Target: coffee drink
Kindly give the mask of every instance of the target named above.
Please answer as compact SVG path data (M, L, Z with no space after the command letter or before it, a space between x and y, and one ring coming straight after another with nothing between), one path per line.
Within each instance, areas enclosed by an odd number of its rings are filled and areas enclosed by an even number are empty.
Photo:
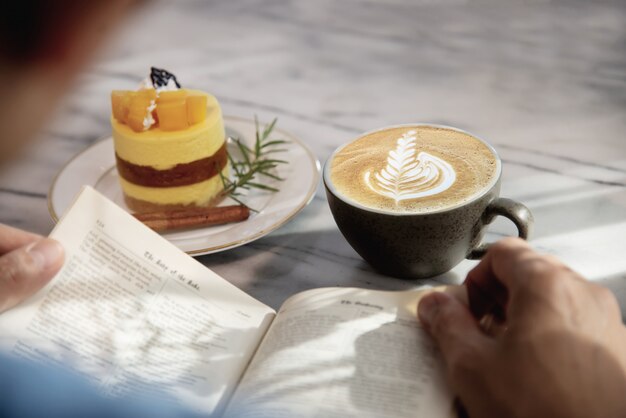
M498 159L490 146L469 134L455 129L428 125L408 125L388 128L365 134L336 152L330 163L330 179L336 192L344 198L370 209L399 214L410 213L414 214L435 212L459 206L482 194L493 185L499 174Z
M388 276L417 279L430 277L447 272L465 258L476 259L484 255L491 244L482 241L488 224L498 216L506 217L516 225L519 238L526 239L532 231L533 219L531 212L521 203L499 196L502 164L497 152L490 145L468 133L454 128L434 125L411 124L384 128L364 134L334 152L324 165L323 178L330 209L340 231L354 250L376 270Z

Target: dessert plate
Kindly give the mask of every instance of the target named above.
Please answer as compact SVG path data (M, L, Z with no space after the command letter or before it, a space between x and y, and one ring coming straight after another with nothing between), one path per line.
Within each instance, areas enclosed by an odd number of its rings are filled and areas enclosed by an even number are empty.
M268 178L263 183L280 189L275 193L252 189L243 198L247 205L258 212L252 211L248 220L224 225L161 233L165 238L187 253L195 256L222 251L242 245L257 239L280 227L292 218L312 200L318 184L320 173L320 163L304 143L286 132L276 128L270 137L287 140L287 144L280 146L286 151L276 155L289 163L279 165L276 169L276 175L286 180L279 181ZM71 204L83 185L90 185L124 209L129 210L124 201L115 164L114 146L112 137L106 137L75 156L62 168L53 181L48 194L48 209L55 223ZM228 116L224 118L227 137L238 138L248 145L254 144L256 128L253 120ZM236 144L229 143L228 149L237 160ZM236 204L227 198L221 205Z

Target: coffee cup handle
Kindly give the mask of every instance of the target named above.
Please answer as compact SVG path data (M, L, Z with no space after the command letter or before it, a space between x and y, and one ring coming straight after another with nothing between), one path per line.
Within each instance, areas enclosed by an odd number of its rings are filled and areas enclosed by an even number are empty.
M518 230L518 238L527 239L531 235L534 222L533 215L527 207L516 201L505 198L496 198L488 205L482 216L482 221L483 225L490 224L496 216L504 216L514 223ZM489 243L483 243L474 248L467 257L469 259L479 259L483 257L491 244Z

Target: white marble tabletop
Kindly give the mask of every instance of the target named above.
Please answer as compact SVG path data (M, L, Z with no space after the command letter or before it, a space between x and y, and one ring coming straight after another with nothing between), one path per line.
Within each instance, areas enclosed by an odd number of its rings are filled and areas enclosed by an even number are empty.
M0 170L0 222L46 234L53 227L45 198L52 178L70 157L109 133L109 94L112 89L134 88L152 64L171 70L187 85L210 91L219 98L225 114L279 121L279 127L300 137L323 162L334 148L363 132L387 125L412 122L431 122L459 127L485 138L498 149L504 163L502 195L520 200L533 211L536 221L533 243L542 250L554 252L591 279L602 281L615 291L624 308L626 304L626 90L626 2L422 0L279 0L275 1L233 0L227 2L183 1L151 1L124 23L68 96L37 142L11 165ZM260 240L226 252L200 257L201 262L250 294L275 308L296 291L323 286L356 286L386 289L404 289L437 282L459 282L472 263L466 262L433 281L410 281L388 278L375 273L348 245L334 224L321 184L312 203L287 225ZM501 219L492 225L490 239L516 232L511 224Z

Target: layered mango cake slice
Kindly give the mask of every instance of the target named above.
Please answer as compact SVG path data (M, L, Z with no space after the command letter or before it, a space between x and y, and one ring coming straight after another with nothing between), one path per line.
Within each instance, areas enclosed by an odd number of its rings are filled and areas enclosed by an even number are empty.
M227 177L229 169L224 124L220 106L215 97L205 92L182 88L174 76L163 70L152 68L151 77L143 82L138 91L113 91L111 95L112 111L111 120L118 173L126 204L134 212L166 211L215 205L222 199L223 184L221 174Z

